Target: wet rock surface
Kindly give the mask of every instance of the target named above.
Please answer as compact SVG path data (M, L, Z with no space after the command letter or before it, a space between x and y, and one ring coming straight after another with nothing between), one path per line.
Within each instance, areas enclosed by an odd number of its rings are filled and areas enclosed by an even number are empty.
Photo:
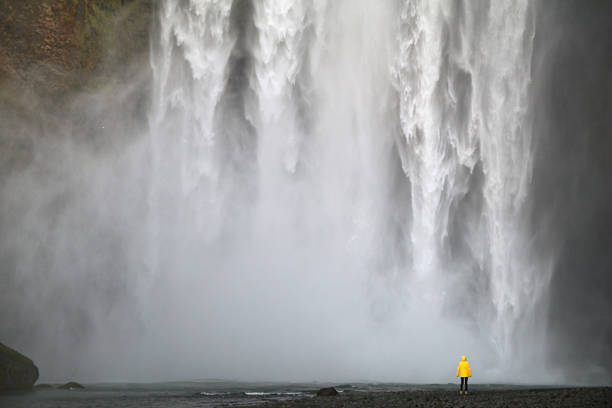
M612 407L612 388L608 387L595 388L534 389L487 391L479 391L471 392L467 395L460 395L455 391L415 391L395 392L343 393L336 398L307 398L291 401L268 403L263 406L275 408L312 407L426 407L430 408L471 407L586 407Z
M337 390L333 387L325 387L327 388L322 388L318 391L316 395L319 397L333 396L337 396L339 394Z
M0 392L5 391L30 390L38 378L39 374L38 369L30 359L13 349L1 343L0 344Z

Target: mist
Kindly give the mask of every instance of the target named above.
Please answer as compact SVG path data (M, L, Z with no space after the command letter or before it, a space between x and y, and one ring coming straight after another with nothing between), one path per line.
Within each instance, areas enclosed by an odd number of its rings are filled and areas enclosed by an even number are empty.
M59 104L29 92L5 92L2 97L0 191L0 339L30 356L40 368L41 381L157 381L213 378L282 381L390 381L423 383L452 381L459 356L467 355L478 383L605 384L611 379L610 269L609 238L611 188L610 141L610 8L606 3L512 2L231 1L217 2L156 2L151 23L150 54L121 68L98 89L73 91ZM108 54L122 44L108 44Z

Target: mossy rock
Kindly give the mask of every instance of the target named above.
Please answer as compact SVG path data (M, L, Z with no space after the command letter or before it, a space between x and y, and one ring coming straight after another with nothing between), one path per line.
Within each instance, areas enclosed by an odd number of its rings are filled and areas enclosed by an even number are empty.
M60 389L69 389L67 390L76 389L83 389L86 387L76 382L72 381L57 387Z
M34 364L32 360L13 349L1 343L0 344L0 391L26 390L30 390L38 378L39 374L38 368Z
M0 0L0 93L4 91L2 82L15 82L19 87L56 102L75 92L101 89L113 79L122 75L132 63L142 64L148 60L150 27L153 20L154 0L65 0L43 1Z

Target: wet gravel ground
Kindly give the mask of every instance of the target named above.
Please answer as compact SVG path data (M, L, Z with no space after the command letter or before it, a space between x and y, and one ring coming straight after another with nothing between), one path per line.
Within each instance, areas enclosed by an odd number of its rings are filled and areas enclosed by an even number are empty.
M400 407L443 408L458 407L462 408L475 407L511 408L526 407L534 408L553 407L612 407L612 388L608 387L592 388L531 389L507 390L478 390L465 395L458 395L458 392L439 390L390 392L365 392L345 393L332 397L313 397L281 402L268 403L263 405L268 408L288 408L311 407L341 408L350 407Z

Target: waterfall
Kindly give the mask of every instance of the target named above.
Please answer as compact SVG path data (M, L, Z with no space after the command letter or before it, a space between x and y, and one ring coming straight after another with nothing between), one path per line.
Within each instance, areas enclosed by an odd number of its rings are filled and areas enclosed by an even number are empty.
M204 316L201 323L216 327L215 310L230 309L233 317L253 331L254 342L266 339L266 330L257 330L250 321L257 316L273 322L265 328L280 339L274 345L307 335L313 326L324 333L306 356L327 348L344 349L352 358L366 350L411 348L411 330L420 331L414 341L438 354L450 333L469 333L470 338L446 351L450 354L468 346L485 361L507 367L518 351L515 346L537 306L543 304L548 276L528 248L529 189L534 151L529 115L532 51L535 31L533 6L529 1L463 2L406 0L393 2L312 0L191 0L184 2L165 0L159 5L158 35L151 61L154 75L150 147L152 174L149 190L150 264L156 275L190 293L182 311L192 307ZM386 331L385 340L370 338L351 349L345 340L374 330ZM296 351L278 347L279 363L285 357ZM256 353L263 350L239 342L240 346ZM383 377L386 369L374 364L376 373ZM382 360L394 361L390 351ZM211 341L219 347L237 347Z
M446 268L457 269L456 259L447 259L445 266L439 265L446 254L450 226L456 207L467 194L480 196L481 203L464 214L472 225L460 233L467 242L478 269L484 272L490 285L489 300L493 303L496 323L493 338L502 356L511 355L510 343L513 335L513 326L532 311L523 309L537 294L539 279L546 279L544 270L539 278L526 261L521 234L533 157L532 138L528 115L532 51L534 35L533 11L529 2L503 2L493 5L461 3L413 1L404 3L400 15L399 49L394 79L400 96L400 120L405 140L401 158L404 170L411 182L413 223L411 237L414 253L413 266L416 274L433 275ZM477 174L482 173L480 185L475 186ZM477 292L480 296L488 288L480 287Z

